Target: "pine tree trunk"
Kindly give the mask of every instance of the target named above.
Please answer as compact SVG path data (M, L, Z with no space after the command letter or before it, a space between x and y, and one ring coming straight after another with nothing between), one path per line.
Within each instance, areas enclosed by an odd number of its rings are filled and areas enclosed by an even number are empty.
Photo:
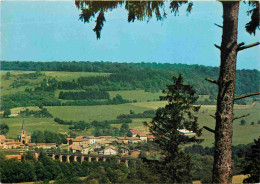
M237 36L238 20L239 2L228 2L222 1L223 7L223 30L221 48L221 60L219 80L219 89L217 103L216 121L215 134L215 149L213 171L213 183L232 183L232 125L234 116L233 111L233 103L235 88L236 71L237 51Z

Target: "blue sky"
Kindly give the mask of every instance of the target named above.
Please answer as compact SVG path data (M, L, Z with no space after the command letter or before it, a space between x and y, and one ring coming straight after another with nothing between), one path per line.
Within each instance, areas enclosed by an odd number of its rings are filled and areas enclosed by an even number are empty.
M213 23L222 24L222 7L220 2L194 2L194 6L191 14L188 17L185 12L186 6L182 7L179 16L174 16L166 6L168 13L167 19L163 21L157 21L154 17L150 21L127 23L127 12L123 7L112 11L105 14L106 20L104 27L101 33L101 39L97 40L93 29L95 25L94 19L91 23L85 24L78 20L81 11L77 9L73 1L50 1L48 2L1 2L1 60L16 61L102 61L129 62L147 62L199 64L210 66L219 66L220 60L220 55L219 50L214 47L215 43L220 45L221 41L222 30L214 25ZM238 69L260 69L259 55L260 46L242 51L238 54ZM250 18L246 15L247 5L241 2L239 16L239 26L238 41L248 44L259 41L259 30L255 36L251 36L245 31L244 27Z

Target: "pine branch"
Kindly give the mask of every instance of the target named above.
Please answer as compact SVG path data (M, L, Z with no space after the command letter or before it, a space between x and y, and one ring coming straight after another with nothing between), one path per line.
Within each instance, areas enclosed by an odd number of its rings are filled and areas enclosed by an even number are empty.
M218 81L214 80L210 78L206 78L204 79L210 82L218 85Z
M216 116L214 115L209 115L213 118L216 119Z
M255 92L257 93L253 93L241 96L237 97L234 97L234 100L238 100L244 98L257 95L260 95L260 92Z
M214 45L215 47L221 50L221 47L215 44Z
M260 44L260 42L256 42L256 43L251 44L241 47L238 48L238 52L239 51L250 48L256 46Z
M214 23L214 25L216 25L218 27L222 28L224 27L218 24Z
M203 126L203 128L212 133L216 133L214 132L216 131L206 126Z
M247 114L237 117L234 118L233 121L239 119L250 115L251 114Z
M238 43L238 48L244 45L246 43L243 42L239 44Z

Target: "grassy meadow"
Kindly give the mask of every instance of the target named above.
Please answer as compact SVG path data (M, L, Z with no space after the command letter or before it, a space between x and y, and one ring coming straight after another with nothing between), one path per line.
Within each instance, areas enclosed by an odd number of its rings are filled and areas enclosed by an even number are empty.
M19 80L20 80L22 75L24 74L35 73L35 71L1 71L0 74L1 79L7 72L11 72L11 76L9 80L1 80L0 86L1 90L1 95L13 94L14 93L19 92L23 92L27 87L32 88L34 88L40 84L45 77L47 79L55 77L57 80L62 81L72 81L74 78L75 80L81 77L102 76L107 76L111 74L107 73L103 73L87 72L68 72L48 71L44 71L40 72L44 75L36 79L22 79L24 81L28 81L29 83L28 85L17 87L19 88L13 88L10 86L14 81Z
M146 92L143 90L125 90L123 91L111 91L109 92L110 98L112 98L116 96L118 94L120 94L124 99L132 101L135 100L138 102L142 102L151 101L159 100L159 96L160 96L164 95L160 92L150 93L152 92Z
M132 103L117 105L84 106L52 106L46 107L51 114L56 117L66 120L74 120L76 121L83 120L87 122L90 122L94 120L111 120L115 119L120 114L127 114L131 109L136 113L140 113L146 110L152 109L154 110L159 107L163 107L167 102L158 102L146 102ZM235 116L240 116L244 114L251 114L243 119L246 121L246 125L240 125L241 119L234 121L233 128L233 145L246 144L251 142L260 135L259 128L260 130L260 125L258 124L259 116L260 104L258 103L253 107L246 105L235 105ZM22 121L25 120L26 129L29 134L36 130L48 130L63 133L69 132L68 125L61 125L55 122L54 122L53 118L8 118L6 119L1 119L1 122L8 124L10 128L10 130L7 135L8 137L12 138L16 138L17 133L19 133L21 129ZM215 120L209 115L214 115L216 107L213 105L203 105L200 110L197 114L200 127L207 126L214 129L215 125ZM148 130L143 124L144 120L148 122L152 119L147 118L145 119L133 119L133 122L128 125L132 129L136 129L142 131ZM201 144L204 146L213 146L214 136L212 133L207 131L203 129L203 133L201 137L205 141ZM77 134L82 135L92 135L92 129L86 131L76 131ZM121 124L115 124L111 126L120 128ZM251 125L251 122L254 122L254 125Z

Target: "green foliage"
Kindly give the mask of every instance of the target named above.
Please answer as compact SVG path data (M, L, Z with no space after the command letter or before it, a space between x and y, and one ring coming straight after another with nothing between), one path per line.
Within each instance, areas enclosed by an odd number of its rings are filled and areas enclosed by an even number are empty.
M4 123L0 123L0 134L5 135L7 134L9 130L9 126L8 125Z
M193 180L201 180L203 184L204 183L211 183L212 171L212 167L214 152L214 148L204 147L200 145L193 145L188 147L187 148L186 146L184 150L186 154L189 154L192 158L193 168L192 166ZM232 164L233 175L237 175L244 174L243 170L247 165L246 156L250 155L252 143L249 143L251 144L233 146L232 149Z
M130 110L130 114L120 114L118 117L117 115L117 119L121 119L132 118L153 118L155 115L155 111L153 110L149 110L145 111L142 113L135 114L132 110L132 113Z
M94 99L109 99L109 93L105 91L85 91L73 92L69 91L71 92L65 92L61 91L59 95L59 99L73 100L77 100Z
M77 134L71 131L68 132L69 137L74 138L78 135Z
M256 140L254 140L254 144L251 147L251 153L247 155L246 159L247 163L245 167L244 168L243 174L249 174L251 175L242 182L247 183L259 183L260 181L260 157L259 159L260 151L260 137Z
M29 81L19 80L15 80L12 84L11 83L9 87L16 88L18 88L22 86L26 86L30 85L30 82Z
M129 130L129 125L127 123L123 123L121 126L120 131L121 135L126 136L126 134L129 132L130 128Z
M40 111L36 111L32 110L30 111L29 109L23 110L25 111L20 111L19 116L24 117L34 117L38 118L41 117L45 117L49 118L53 117L52 114L50 114L46 108L42 108Z
M183 183L191 182L191 166L190 157L183 152L180 147L182 145L194 142L200 142L202 141L194 137L189 137L178 131L184 128L191 131L195 132L199 137L201 134L201 129L199 129L197 121L197 117L192 114L192 112L198 112L200 107L191 105L199 98L195 96L195 92L191 86L183 84L183 79L181 75L179 75L179 78L173 77L174 84L166 86L168 90L163 92L167 95L160 98L163 100L167 100L168 104L163 108L159 108L156 112L156 116L153 118L149 129L154 136L155 134L155 141L159 146L162 151L166 156L163 164L164 166L166 181L171 182Z
M8 95L2 96L1 103L1 109L5 110L8 109L16 107L20 107L37 106L41 105L48 106L57 106L61 105L61 102L55 98L54 94L46 92L39 92L29 93L17 92L19 93Z
M213 96L217 96L217 87L212 85L203 79L206 77L217 78L219 73L219 68L215 67L210 67L195 65L160 63L122 63L100 62L21 62L13 62L1 61L1 70L15 70L36 71L40 67L42 71L65 71L80 72L84 71L86 72L113 73L109 75L100 77L91 76L83 77L79 72L78 79L73 81L70 77L68 81L58 81L57 85L53 80L54 84L53 89L76 89L87 89L91 88L97 90L107 91L136 89L140 89L157 91L165 88L165 85L171 82L171 76L172 76L182 72L187 84L192 85L199 95L208 94ZM236 84L237 87L236 94L244 94L258 91L258 86L257 81L259 81L260 76L260 72L256 70L238 70ZM46 81L41 84L40 90L44 90L46 87ZM47 82L51 85L52 78ZM60 79L55 76L56 80ZM250 86L246 85L250 82ZM69 74L74 76L75 74Z
M2 79L5 80L9 80L11 76L11 74L12 73L8 72L3 76L2 75Z
M240 125L245 125L246 123L246 121L245 120L241 120Z
M4 118L8 118L9 116L10 114L11 116L11 110L10 109L6 109L4 112L3 116Z
M47 156L43 149L40 149L39 157L37 161L31 152L27 152L23 158L21 162L16 159L1 159L0 171L1 177L1 182L6 183L29 182L36 181L40 181L47 182L51 180L55 180L55 183L112 183L134 183L134 181L140 181L137 183L158 183L160 180L157 173L155 169L151 170L151 167L148 167L148 165L143 163L139 160L136 162L129 162L129 167L127 168L124 163L117 164L117 159L112 157L110 161L104 162L87 162L85 161L81 164L77 162L66 163L57 161ZM86 177L83 181L78 178L80 177Z
M44 132L40 131L34 131L32 134L32 142L39 143L54 143L59 144L63 143L66 144L67 142L67 138L66 140L67 136L66 135L45 130Z

